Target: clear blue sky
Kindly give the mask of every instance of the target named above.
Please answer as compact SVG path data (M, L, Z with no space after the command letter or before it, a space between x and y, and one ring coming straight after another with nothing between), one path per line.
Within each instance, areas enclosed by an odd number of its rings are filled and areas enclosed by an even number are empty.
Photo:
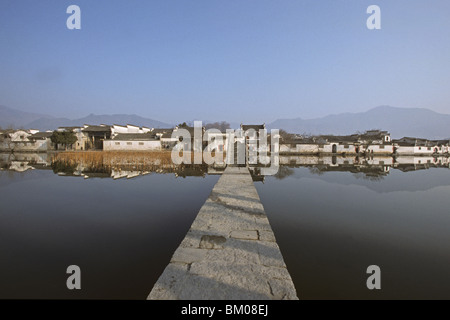
M74 118L90 114L133 113L167 122L197 119L255 122L270 122L277 118L312 118L333 113L365 111L380 104L402 107L422 107L450 114L450 0L421 1L341 0L326 1L322 0L189 0L120 0L74 0L68 1L0 0L0 104L23 110ZM375 3L381 7L382 30L366 29L366 7ZM81 7L81 30L67 30L66 25L66 9L71 3Z

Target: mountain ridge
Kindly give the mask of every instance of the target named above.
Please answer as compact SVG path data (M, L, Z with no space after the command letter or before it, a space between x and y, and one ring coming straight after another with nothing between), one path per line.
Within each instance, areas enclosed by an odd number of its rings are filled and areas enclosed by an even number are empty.
M400 138L406 136L434 139L450 139L450 114L445 114L424 108L401 108L383 105L361 112L348 112L333 114L311 119L304 119L300 117L289 119L278 119L266 125L268 129L282 129L293 133L346 135L373 129L388 130L393 138ZM72 119L22 111L0 105L0 127L5 128L12 126L17 128L21 127L37 129L42 131L55 129L61 126L81 126L85 124L119 124L123 125L130 124L156 128L173 127L175 123L167 123L133 114L109 114L97 115L92 113L82 118ZM232 128L236 126L233 122Z
M0 126L5 128L10 126L18 128L19 127L37 129L41 131L52 130L62 126L82 126L85 124L119 124L123 125L130 124L156 128L171 127L174 125L156 120L139 116L135 114L113 114L109 115L105 114L101 115L97 115L92 113L82 118L72 119L61 117L53 117L48 115L31 113L10 108L4 106L0 106ZM5 121L3 117L4 113L7 117ZM25 121L29 119L32 121Z
M281 129L294 133L303 133L316 135L321 134L329 134L342 135L374 129L380 129L389 131L394 138L400 138L404 136L409 136L433 139L445 139L450 137L450 115L440 113L424 108L401 108L389 106L379 106L363 112L349 113L350 112L328 115L323 117L311 119L303 119L299 117L291 119L278 119L268 124L268 128Z

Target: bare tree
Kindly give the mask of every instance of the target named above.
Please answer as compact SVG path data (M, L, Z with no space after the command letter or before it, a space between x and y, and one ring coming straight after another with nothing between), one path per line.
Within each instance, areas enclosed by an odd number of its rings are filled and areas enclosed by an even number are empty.
M230 125L229 123L225 121L223 121L219 122L209 123L205 125L205 129L207 130L212 128L220 130L221 132L225 132L227 130L225 129L230 129Z
M4 138L4 141L7 147L7 150L12 154L13 154L16 146L16 143L13 141L12 140L11 136L7 135L8 136Z
M296 135L291 133L289 133L285 130L280 128L279 133L281 140L291 140L295 139Z

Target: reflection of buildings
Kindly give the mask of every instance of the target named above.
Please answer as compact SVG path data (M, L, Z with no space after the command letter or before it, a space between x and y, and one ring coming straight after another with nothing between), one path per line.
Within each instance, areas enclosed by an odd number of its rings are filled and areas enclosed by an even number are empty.
M0 153L0 168L13 171L22 172L32 169L46 169L50 168L50 164L47 153L16 153L12 154L8 153Z
M82 153L74 153L71 159L65 152L61 158L57 155L50 156L46 153L0 153L0 166L1 170L24 171L32 169L52 169L55 174L88 178L110 178L117 179L124 178L128 179L152 173L172 173L178 177L185 177L192 176L203 177L207 175L220 175L225 171L226 164L203 165L175 165L168 159L161 158L157 159L146 157L145 154L136 156L108 156L103 153L96 153L97 158L81 157ZM314 173L322 173L336 171L345 171L355 173L362 173L368 176L385 176L393 169L404 171L419 170L433 168L450 168L450 161L449 157L401 156L396 157L384 156L372 156L368 157L352 156L295 155L291 156L278 156L280 167L276 176L282 178L290 173L286 168L299 167L309 167ZM263 166L259 165L250 165L249 169L254 181L264 181Z
M31 166L30 167L29 162L23 161L11 161L9 168L9 170L15 171L18 172L23 172L32 169L34 169L35 168Z
M265 177L262 173L261 171L261 167L256 167L256 166L254 167L249 167L249 170L253 181L256 182L260 182L264 183L265 179Z
M358 157L328 156L280 156L280 166L284 165L290 167L308 167L313 168L312 172L319 173L337 171L345 171L355 173L363 173L369 176L382 176L388 174L393 165L393 158L388 156L368 157L370 158Z
M427 156L429 157L424 156L420 157L416 156L417 157L411 156L403 156L401 157L397 157L394 166L397 169L404 171L410 171L415 170L426 169L434 167L441 167L450 168L450 159L447 157L439 157Z
M450 162L448 157L425 157L403 156L396 157L384 156L372 156L367 158L363 157L323 156L280 156L280 165L290 167L309 167L314 168L313 172L320 173L334 171L346 171L354 173L363 173L368 176L384 176L388 174L391 169L398 169L404 171L417 170L433 168L450 168Z
M192 176L203 177L207 174L208 168L206 165L186 165L184 164L178 165L162 162L160 158L153 161L144 163L143 159L136 159L130 162L130 158L119 159L117 156L111 161L104 160L98 161L91 161L77 158L73 161L66 158L63 160L53 160L51 166L55 174L63 176L76 176L86 178L104 178L123 179L121 178L131 179L153 173L164 174L173 174L177 177L185 177Z

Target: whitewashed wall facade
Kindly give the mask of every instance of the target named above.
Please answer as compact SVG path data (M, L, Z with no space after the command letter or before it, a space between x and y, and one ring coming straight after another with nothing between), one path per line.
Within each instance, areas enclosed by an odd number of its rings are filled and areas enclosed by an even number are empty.
M140 151L157 150L161 150L161 141L157 140L132 141L105 140L103 144L103 149L106 151L119 151L117 150L126 151Z

